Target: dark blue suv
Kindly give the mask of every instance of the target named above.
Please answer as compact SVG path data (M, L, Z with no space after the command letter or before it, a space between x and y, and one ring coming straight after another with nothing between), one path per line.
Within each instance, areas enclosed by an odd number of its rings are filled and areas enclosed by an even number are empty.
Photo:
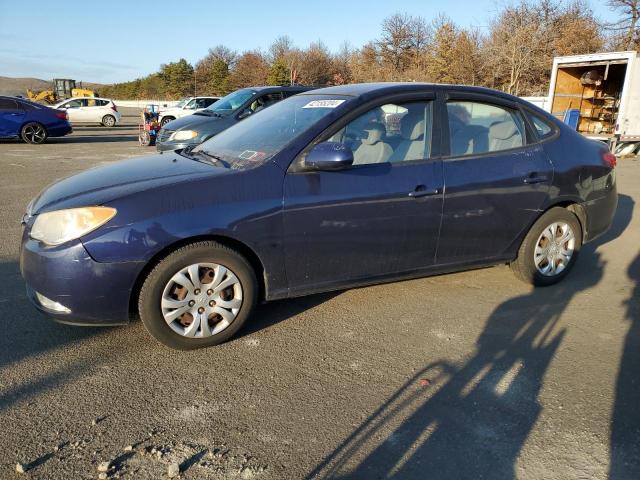
M148 331L161 342L180 350L216 344L229 338L247 321L257 302L508 262L518 278L542 287L557 283L571 270L582 244L604 233L611 224L617 203L614 158L603 145L586 139L545 112L517 98L484 88L412 84L367 84L332 87L296 95L253 115L194 149L128 160L96 168L53 184L32 201L26 211L20 267L35 306L64 322L94 325L120 324L139 314Z

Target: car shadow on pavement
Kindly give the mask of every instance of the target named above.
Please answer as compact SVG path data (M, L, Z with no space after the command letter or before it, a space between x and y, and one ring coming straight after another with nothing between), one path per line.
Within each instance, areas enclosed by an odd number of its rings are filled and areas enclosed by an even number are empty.
M115 142L127 142L138 141L138 135L128 134L117 134L113 135L75 135L64 137L51 138L47 140L48 143L65 144L92 143L100 143L104 142L108 143Z
M626 272L635 285L626 303L627 307L625 321L629 323L629 328L626 334L616 386L616 394L612 418L609 479L615 480L640 479L640 474L640 251Z
M342 291L329 292L294 298L274 301L258 306L252 317L240 331L237 335L237 338L247 336L268 328L280 322L288 319L313 308L339 295Z
M585 246L572 274L558 284L548 288L536 288L525 294L508 300L499 305L488 318L473 352L459 364L444 360L431 362L409 379L362 423L331 453L308 474L309 479L331 478L348 479L374 478L417 479L439 479L516 478L516 461L543 408L538 399L547 369L561 344L566 332L559 324L562 314L576 295L597 285L603 277L604 263L597 248L619 236L630 223L633 202L630 197L621 195L614 224L608 233ZM638 369L630 369L629 375L637 374ZM637 361L637 348L634 352Z
M0 328L3 332L0 336L0 412L25 395L35 395L42 389L63 381L66 374L64 370L36 381L31 378L29 382L22 384L7 384L6 380L8 376L3 373L19 362L62 347L68 347L97 334L104 329L94 328L81 328L57 324L36 310L30 303L26 296L24 283L21 277L18 264L14 262L0 263L0 276L3 280L2 291L0 295ZM34 371L34 378L38 372Z

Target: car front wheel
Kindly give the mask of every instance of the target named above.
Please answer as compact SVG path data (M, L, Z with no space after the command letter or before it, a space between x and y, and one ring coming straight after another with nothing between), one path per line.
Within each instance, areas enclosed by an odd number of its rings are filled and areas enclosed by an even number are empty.
M172 117L164 117L161 122L161 126L163 126L170 122L174 120L174 118Z
M21 137L26 143L35 144L39 144L43 143L46 139L48 135L47 131L45 127L39 123L35 122L31 122L24 125L21 130Z
M254 271L245 258L236 251L216 242L206 241L188 245L173 252L157 264L144 281L139 298L139 313L143 323L152 336L165 345L175 349L187 350L216 345L229 339L240 329L255 307L258 289Z
M582 229L578 218L570 211L564 208L554 207L547 211L536 221L527 234L521 245L517 257L510 265L516 276L527 283L531 283L537 286L545 286L555 284L564 278L576 262L582 243Z

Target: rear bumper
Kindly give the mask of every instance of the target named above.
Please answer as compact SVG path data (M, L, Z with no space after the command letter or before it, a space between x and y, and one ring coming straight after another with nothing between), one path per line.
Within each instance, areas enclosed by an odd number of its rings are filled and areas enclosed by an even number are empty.
M59 137L64 136L72 132L72 125L68 124L56 125L47 128L48 136L53 137Z
M597 238L607 232L612 225L616 211L618 202L618 196L615 181L612 177L612 183L606 187L606 192L604 196L585 202L582 205L586 213L587 222L585 238L583 240L584 243L589 242Z
M41 243L31 239L26 234L23 240L20 258L20 269L27 286L28 296L37 308L55 319L64 323L83 325L115 325L129 323L129 302L134 283L143 266L141 262L101 263L94 261L79 240L59 247L45 247ZM51 307L52 302L64 308ZM43 304L42 296L47 300Z

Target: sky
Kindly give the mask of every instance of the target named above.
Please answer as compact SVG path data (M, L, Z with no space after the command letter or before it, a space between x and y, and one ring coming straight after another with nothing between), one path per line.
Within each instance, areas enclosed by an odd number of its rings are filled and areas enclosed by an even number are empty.
M184 58L193 64L204 56L209 48L221 43L238 52L256 49L266 50L273 40L280 35L288 35L298 47L305 47L311 42L320 40L335 52L346 40L353 48L379 37L382 19L398 12L421 16L428 21L440 13L445 13L459 26L485 28L498 9L507 0L451 0L446 2L429 0L322 0L313 2L284 0L273 2L249 0L224 1L206 0L199 1L185 0L125 1L93 2L69 0L56 2L37 0L30 1L0 0L0 76L50 78L73 78L79 81L106 83L128 81L157 71L161 64ZM616 17L602 1L592 0L590 4L599 19L610 21Z

